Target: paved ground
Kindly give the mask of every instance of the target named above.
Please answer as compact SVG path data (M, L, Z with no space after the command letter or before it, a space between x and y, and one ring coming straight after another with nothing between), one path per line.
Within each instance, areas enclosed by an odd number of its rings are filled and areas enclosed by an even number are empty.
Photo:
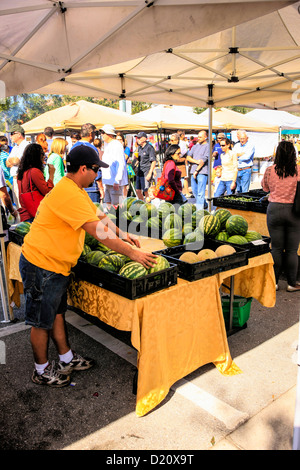
M101 324L102 328L70 311L67 316L71 342L75 349L97 359L96 367L86 372L74 373L72 386L57 391L37 386L30 381L33 365L28 330L23 321L23 307L14 311L19 320L14 323L0 323L0 345L6 354L4 364L0 364L0 390L1 402L0 431L0 448L18 450L64 450L76 449L118 451L151 450L182 451L188 453L205 450L292 450L297 377L296 350L298 339L300 293L286 293L284 281L280 281L280 287L275 308L263 308L257 301L253 301L247 328L228 338L231 354L243 373L233 377L224 377L210 364L199 369L174 385L164 402L152 412L143 418L137 418L135 414L135 397L132 392L132 385L135 369L135 352L130 345L129 333L118 331ZM51 356L56 359L54 348L50 345Z

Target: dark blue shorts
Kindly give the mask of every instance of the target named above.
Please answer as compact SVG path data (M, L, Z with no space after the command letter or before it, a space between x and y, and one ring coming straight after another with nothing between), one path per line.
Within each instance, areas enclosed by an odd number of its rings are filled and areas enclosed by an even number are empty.
M21 254L19 265L20 272L22 279L24 289L25 301L25 324L44 329L52 329L56 314L61 314L66 312L67 308L67 292L70 276L66 276L49 271L38 267L32 264Z

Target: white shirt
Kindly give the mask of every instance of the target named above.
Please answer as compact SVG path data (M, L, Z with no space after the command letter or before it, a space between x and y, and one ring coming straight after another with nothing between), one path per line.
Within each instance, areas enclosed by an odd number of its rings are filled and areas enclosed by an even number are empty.
M20 159L23 155L25 148L31 143L25 139L18 145L14 145L9 155L9 159L11 157L16 157ZM11 176L13 177L17 175L18 167L18 165L14 165L16 166L11 167L10 172Z
M123 186L128 185L128 176L123 146L120 142L114 139L112 141L105 145L102 161L108 164L110 166L107 168L101 168L102 172L102 180L103 184L111 185L116 184Z

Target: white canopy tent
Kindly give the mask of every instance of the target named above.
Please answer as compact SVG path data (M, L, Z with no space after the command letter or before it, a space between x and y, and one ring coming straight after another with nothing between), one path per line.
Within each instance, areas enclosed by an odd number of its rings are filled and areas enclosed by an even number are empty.
M286 111L276 110L257 109L249 112L247 116L267 124L271 125L275 125L279 126L280 130L289 130L300 129L300 117L287 112Z
M0 63L0 79L2 83L2 98L4 93L9 96L32 91L43 86L68 77L72 73L78 73L147 55L198 39L232 26L244 21L250 20L278 9L294 2L286 0L255 0L251 2L244 0L117 0L64 0L1 0Z

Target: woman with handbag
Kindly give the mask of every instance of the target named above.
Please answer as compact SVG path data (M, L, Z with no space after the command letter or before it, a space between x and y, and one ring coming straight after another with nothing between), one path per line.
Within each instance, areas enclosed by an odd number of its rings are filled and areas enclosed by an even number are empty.
M19 210L20 218L21 222L25 221L32 222L35 216L39 204L43 198L54 186L53 181L55 170L54 166L50 164L48 165L49 171L49 178L46 183L43 172L44 170L44 152L42 148L39 144L33 143L27 146L23 153L18 170L17 178L20 203L21 207Z
M262 182L262 187L264 191L269 192L269 202L267 212L267 224L271 239L272 252L276 282L276 288L278 291L278 282L282 269L286 274L288 283L287 288L288 292L300 291L300 284L297 280L298 264L298 257L297 252L300 240L300 215L295 214L293 210L293 205L295 198L297 185L300 180L300 168L297 164L296 154L294 146L291 142L283 141L278 144L275 157L274 164L266 169Z
M163 168L162 173L161 181L165 178L165 188L170 188L171 190L172 198L168 199L162 198L173 204L181 205L187 202L186 197L182 193L181 172L176 165L176 162L180 161L181 154L181 150L179 145L172 144L166 149ZM154 193L156 197L160 198L160 195L155 192Z

